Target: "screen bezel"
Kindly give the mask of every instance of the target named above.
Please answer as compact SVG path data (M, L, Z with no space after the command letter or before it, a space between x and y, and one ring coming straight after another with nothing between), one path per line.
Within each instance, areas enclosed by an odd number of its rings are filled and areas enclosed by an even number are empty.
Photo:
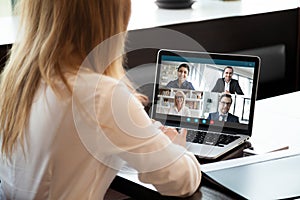
M257 89L259 76L260 64L260 59L258 56L234 54L214 53L202 52L184 51L176 50L162 49L158 51L157 56L156 69L154 89L153 102L152 108L150 110L150 115L152 119L160 121L164 123L164 125L169 126L202 130L204 131L211 130L220 130L220 126L222 128L222 132L226 133L237 134L242 134L246 135L251 136L252 132L254 113L255 104L257 93ZM251 96L250 111L248 124L235 123L225 122L216 122L214 125L197 123L185 122L184 117L165 114L156 113L157 106L159 89L159 83L161 70L162 56L179 56L183 58L189 57L190 58L197 58L212 59L212 61L216 59L232 61L244 62L254 62L255 64L254 68L253 83L252 91ZM164 121L161 121L163 117ZM189 62L188 60L185 62ZM163 116L162 118L159 116Z

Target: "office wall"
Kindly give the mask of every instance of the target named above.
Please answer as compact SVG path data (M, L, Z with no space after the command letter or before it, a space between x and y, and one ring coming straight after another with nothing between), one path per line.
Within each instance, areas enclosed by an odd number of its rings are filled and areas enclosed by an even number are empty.
M299 76L300 78L299 65L299 9L292 9L283 11L238 17L233 17L189 23L173 25L161 27L180 32L197 41L206 51L213 52L227 53L238 52L249 52L253 54L257 53L262 59L261 79L258 86L258 99L261 99L291 92L295 91L300 89ZM189 50L199 50L197 46L181 44L180 39L171 42L163 41L167 38L160 38L159 31L152 29L145 29L143 30L136 30L129 32L129 40L127 45L128 51L128 68L130 68L148 63L155 63L157 50L156 48L146 48L134 50L140 44L146 43L145 40L151 39L165 44L165 48ZM270 49L274 50L274 55L275 61L271 62L273 53ZM276 62L276 57L281 62ZM270 66L274 62L276 66ZM283 73L281 76L277 74ZM280 58L275 56L281 56Z
M299 22L300 20L299 9L288 10L247 16L223 18L214 20L164 26L162 28L179 32L196 41L207 51L212 52L223 52L227 53L238 52L243 52L256 54L262 57L262 62L261 77L258 87L258 99L261 99L300 90L300 68L299 63L300 51ZM156 61L156 54L159 49L154 47L188 50L199 50L198 46L192 46L189 42L185 43L180 39L168 38L167 34L162 34L154 28L129 31L126 48L129 52L127 55L127 65L128 69L138 66L148 64L152 68ZM0 71L6 61L6 54L12 45L2 45L0 48ZM275 54L269 50L274 48L277 53L281 50L273 47L279 47L284 49L283 54ZM277 64L271 67L272 55L276 55L273 63ZM140 76L150 76L146 72ZM150 43L154 41L155 45ZM281 61L277 63L276 59Z

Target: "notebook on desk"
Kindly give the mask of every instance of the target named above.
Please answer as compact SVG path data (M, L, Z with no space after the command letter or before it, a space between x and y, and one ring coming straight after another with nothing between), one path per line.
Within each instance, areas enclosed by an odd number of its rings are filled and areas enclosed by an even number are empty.
M188 130L187 139L187 148L197 156L201 158L214 159L233 149L248 140L252 132L252 128L260 63L260 58L253 56L239 55L181 51L173 50L159 50L157 58L153 105L150 111L151 118L160 121L163 125L179 128L185 128ZM233 78L238 81L232 80L230 83L232 86L238 82L243 94L232 93L228 95L229 92L224 92L224 85L222 91L215 91L218 80L222 77L224 69L229 67L233 70ZM188 70L177 69L182 64L188 65ZM186 79L179 89L179 78L181 82ZM181 100L183 106L177 107L180 103ZM186 73L186 77L182 77L182 73ZM229 112L223 112L224 110L229 109Z

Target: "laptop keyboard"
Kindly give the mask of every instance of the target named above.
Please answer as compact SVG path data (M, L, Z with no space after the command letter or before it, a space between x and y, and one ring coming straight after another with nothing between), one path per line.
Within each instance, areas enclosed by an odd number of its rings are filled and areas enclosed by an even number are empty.
M191 142L196 143L209 145L220 146L222 147L230 143L239 138L241 137L232 135L224 134L210 132L198 131L192 130L188 130L187 138L187 142Z

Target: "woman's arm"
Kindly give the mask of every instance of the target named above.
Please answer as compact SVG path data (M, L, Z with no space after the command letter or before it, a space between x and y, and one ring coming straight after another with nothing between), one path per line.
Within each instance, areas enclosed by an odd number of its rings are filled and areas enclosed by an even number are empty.
M165 129L161 129L154 125L144 110L140 102L121 84L116 86L112 91L111 98L100 102L99 117L99 122L106 136L111 144L110 151L125 161L139 172L139 179L143 182L153 184L160 193L165 195L180 196L192 195L197 189L201 180L201 174L200 165L194 155L184 148L184 144L186 133L180 134L169 128Z

